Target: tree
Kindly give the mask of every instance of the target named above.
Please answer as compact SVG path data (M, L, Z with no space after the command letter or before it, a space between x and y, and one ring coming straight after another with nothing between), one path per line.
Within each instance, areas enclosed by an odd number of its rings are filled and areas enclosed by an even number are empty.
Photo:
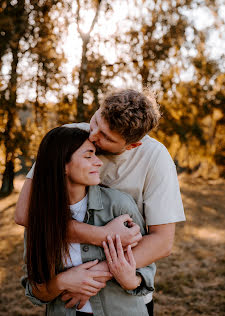
M21 126L21 121L18 114L21 107L17 100L18 90L21 86L21 82L26 81L25 73L20 73L20 62L25 58L38 65L38 75L31 80L31 85L36 83L36 100L34 104L35 110L36 123L38 123L38 111L41 115L40 119L43 121L46 110L43 105L44 101L43 95L52 84L56 82L54 74L59 71L59 66L63 59L62 53L59 54L55 49L57 45L57 36L54 35L53 29L53 24L50 13L51 9L60 1L18 1L14 2L2 1L2 9L0 13L0 22L1 30L0 47L1 67L5 66L3 61L7 56L10 61L10 68L9 79L5 78L2 72L3 84L0 97L1 109L1 141L4 146L5 161L4 164L5 169L2 180L1 195L6 195L12 192L16 158L21 151L21 149L28 140L28 135L24 135L24 127ZM40 103L40 95L42 92L42 99Z
M3 142L5 149L5 170L3 175L1 191L0 191L2 195L8 194L12 192L13 188L14 169L15 161L18 136L20 128L18 121L16 101L17 99L17 82L18 76L17 72L19 47L20 40L24 36L28 22L28 16L25 7L25 1L20 1L14 6L10 3L6 1L2 1L2 7L3 9L0 14L1 28L2 30L0 40L0 51L1 59L6 53L11 54L11 69L10 78L6 86L1 92L1 99L0 99L2 111L3 122L5 126L3 131L1 134L1 142Z

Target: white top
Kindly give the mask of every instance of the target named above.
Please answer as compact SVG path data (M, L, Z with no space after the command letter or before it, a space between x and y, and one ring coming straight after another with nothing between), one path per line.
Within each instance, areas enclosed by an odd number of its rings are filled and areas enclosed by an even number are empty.
M86 195L82 200L77 203L70 205L70 208L73 219L75 219L80 222L83 222L87 209L88 195ZM82 264L82 259L81 255L80 244L78 243L71 243L69 248L70 260L69 257L66 263L64 263L65 267L69 268L73 266L76 266ZM93 313L91 305L89 301L86 302L86 303L79 311L87 313Z

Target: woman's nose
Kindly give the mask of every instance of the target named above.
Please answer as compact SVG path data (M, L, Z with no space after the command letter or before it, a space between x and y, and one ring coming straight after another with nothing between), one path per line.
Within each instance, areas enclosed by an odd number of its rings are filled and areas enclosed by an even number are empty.
M95 165L96 165L100 167L103 165L102 159L101 161L96 155Z

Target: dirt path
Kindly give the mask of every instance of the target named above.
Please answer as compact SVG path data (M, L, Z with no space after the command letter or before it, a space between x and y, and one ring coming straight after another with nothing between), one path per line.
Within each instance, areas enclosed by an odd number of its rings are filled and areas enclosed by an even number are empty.
M225 218L225 180L212 181L207 183L201 180L182 177L180 182L187 220L185 224L181 223L177 225L176 239L172 256L158 262L157 267L155 302L155 316L168 315L216 315L225 315L225 232L224 228ZM19 280L22 274L23 232L22 227L16 225L13 220L14 208L23 179L19 177L16 182L16 193L0 201L0 288L0 316L33 315L43 315L43 309L33 306L24 296L24 291L20 284Z

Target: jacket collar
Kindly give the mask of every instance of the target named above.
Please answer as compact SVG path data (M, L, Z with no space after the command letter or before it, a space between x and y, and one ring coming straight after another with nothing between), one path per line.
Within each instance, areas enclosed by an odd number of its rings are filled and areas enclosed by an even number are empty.
M97 185L93 186L89 186L88 197L88 210L102 210L104 209L102 201L101 188Z

